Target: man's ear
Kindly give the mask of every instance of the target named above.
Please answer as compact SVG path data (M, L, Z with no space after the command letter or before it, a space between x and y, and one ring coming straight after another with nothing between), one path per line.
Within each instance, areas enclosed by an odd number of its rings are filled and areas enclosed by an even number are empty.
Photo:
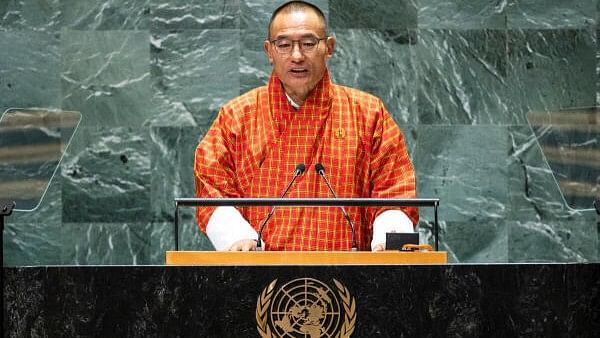
M263 47L266 55L270 64L273 64L272 49L271 43L267 40L265 40L263 44Z
M326 42L326 55L328 59L332 57L333 56L336 40L334 36L328 36Z

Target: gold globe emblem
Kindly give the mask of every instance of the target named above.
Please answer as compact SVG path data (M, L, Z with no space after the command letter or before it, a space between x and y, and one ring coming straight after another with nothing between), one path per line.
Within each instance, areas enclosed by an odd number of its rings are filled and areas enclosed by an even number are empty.
M355 300L349 293L348 289L337 280L333 279L337 289L336 293L326 284L316 279L310 278L299 278L291 281L283 285L274 293L277 280L272 281L263 291L258 299L256 312L257 328L262 337L349 337L354 330L356 317Z

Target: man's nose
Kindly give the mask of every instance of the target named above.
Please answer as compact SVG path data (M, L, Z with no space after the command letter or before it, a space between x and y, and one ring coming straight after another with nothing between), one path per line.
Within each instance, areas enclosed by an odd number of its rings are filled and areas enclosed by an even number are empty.
M297 60L301 59L305 56L304 55L301 50L300 46L300 42L293 42L292 46L291 57L292 59Z

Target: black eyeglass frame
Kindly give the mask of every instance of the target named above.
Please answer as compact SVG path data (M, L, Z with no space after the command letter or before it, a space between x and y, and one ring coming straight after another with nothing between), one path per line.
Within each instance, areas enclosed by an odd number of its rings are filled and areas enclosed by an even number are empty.
M326 40L330 37L328 36L322 38L314 37L309 37L296 40L291 40L286 38L282 38L273 40L268 40L268 42L272 44L277 52L280 54L284 55L288 55L292 53L294 46L295 43L297 43L302 53L309 53L314 51L322 40ZM291 43L291 48L289 52L281 52L278 46L274 43L281 40L289 40ZM317 40L313 48L309 50L304 50L302 46L301 41L307 39L313 39Z

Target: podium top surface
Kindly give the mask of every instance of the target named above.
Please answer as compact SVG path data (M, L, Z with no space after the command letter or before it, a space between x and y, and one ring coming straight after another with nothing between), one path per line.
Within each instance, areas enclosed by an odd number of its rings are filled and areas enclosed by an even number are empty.
M412 252L389 251L375 252L359 251L361 252L337 251L330 252L322 251L281 251L245 252L198 251L166 251L166 265L217 265L221 266L242 265L248 266L257 265L395 265L418 264L447 264L447 253L438 251Z

